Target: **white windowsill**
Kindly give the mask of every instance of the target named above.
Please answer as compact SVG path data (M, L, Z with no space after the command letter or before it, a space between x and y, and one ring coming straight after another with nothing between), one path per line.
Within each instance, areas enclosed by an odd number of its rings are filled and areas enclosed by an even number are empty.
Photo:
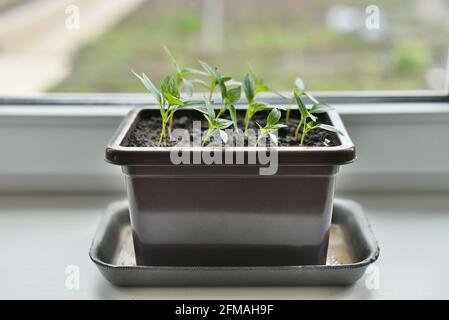
M445 247L449 240L448 228L449 222L449 203L446 195L373 195L345 194L346 198L353 199L362 205L370 221L381 250L379 259L376 263L379 273L379 289L369 289L365 284L369 275L365 275L352 287L241 287L197 288L193 287L151 288L122 288L113 286L104 279L88 255L89 247L102 213L109 202L123 199L125 195L93 195L38 196L24 195L0 197L0 233L5 241L0 242L3 264L0 276L0 299L20 298L25 299L233 299L449 299L449 256ZM80 273L80 290L69 290L65 288L66 275L65 270L68 265L78 266Z

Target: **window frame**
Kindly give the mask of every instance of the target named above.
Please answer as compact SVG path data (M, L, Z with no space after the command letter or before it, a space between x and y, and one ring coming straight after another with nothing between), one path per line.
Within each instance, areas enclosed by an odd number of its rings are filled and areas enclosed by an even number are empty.
M0 192L124 192L122 175L119 168L108 165L103 161L105 147L125 115L134 107L152 104L149 95L101 94L52 94L40 96L17 98L0 98L0 129L1 133L0 148L3 152L3 165L0 171ZM449 95L416 95L400 96L326 95L319 93L316 97L334 105L341 116L356 146L358 160L353 164L342 169L337 190L345 192L398 192L448 192L449 181L448 154L446 148L442 148L440 142L449 140ZM398 153L398 145L389 139L400 131L403 143ZM407 137L417 137L422 140L417 144ZM425 138L439 136L428 145ZM270 94L271 101L276 101L276 97ZM373 182L366 186L366 179Z
M47 105L60 105L71 106L76 105L83 106L87 105L92 106L113 106L118 106L122 105L127 106L142 106L154 103L156 102L149 94L141 93L47 93L43 94L18 96L0 96L0 107L5 105L9 106L20 105L32 106ZM331 104L366 103L392 103L441 102L449 102L449 90L425 90L421 91L352 91L330 92L323 91L311 92L320 102ZM260 99L273 104L285 103L279 97L271 93L260 95ZM201 98L203 93L196 93L193 97ZM245 99L242 99L238 104L246 104ZM289 96L289 92L282 92L284 95Z

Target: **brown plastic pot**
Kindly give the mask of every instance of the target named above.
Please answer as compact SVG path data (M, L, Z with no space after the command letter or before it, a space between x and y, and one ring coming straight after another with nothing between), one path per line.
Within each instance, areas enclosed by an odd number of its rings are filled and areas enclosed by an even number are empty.
M275 175L259 175L259 164L230 164L212 165L202 164L174 165L170 159L170 153L174 149L167 147L126 147L124 143L140 117L150 117L158 114L158 109L146 107L133 110L125 118L106 149L106 161L121 166L126 178L137 265L167 265L171 266L190 265L230 266L255 265L304 265L325 264L327 251L334 193L335 177L340 165L352 162L355 158L355 149L337 113L333 110L325 115L326 120L345 134L337 137L339 146L329 147L278 147L278 169ZM236 147L230 151L234 156L241 152L247 157L259 151L257 147ZM209 148L189 148L189 155L194 156Z

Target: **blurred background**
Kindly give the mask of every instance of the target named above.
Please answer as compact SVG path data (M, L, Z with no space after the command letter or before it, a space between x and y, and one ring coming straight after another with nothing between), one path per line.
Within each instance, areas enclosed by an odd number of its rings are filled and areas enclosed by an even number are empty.
M224 74L240 79L246 74L248 64L276 90L290 90L295 78L302 77L308 89L315 91L366 90L448 90L449 0L313 0L280 0L274 1L252 0L90 0L67 1L63 0L0 0L0 95L16 95L49 92L67 93L122 92L143 92L141 85L131 74L131 69L148 74L158 82L165 73L173 70L162 46L167 45L182 66L198 67L198 58L220 67Z

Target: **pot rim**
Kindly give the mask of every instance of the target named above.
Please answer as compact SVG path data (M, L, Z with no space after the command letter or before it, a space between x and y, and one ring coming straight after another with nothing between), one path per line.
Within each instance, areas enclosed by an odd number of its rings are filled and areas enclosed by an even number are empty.
M306 164L311 165L339 165L353 162L356 158L354 145L348 134L340 117L335 109L326 113L331 124L342 132L344 135L337 135L340 144L336 146L322 147L297 146L263 147L258 146L244 147L240 146L236 147L217 148L215 147L148 147L131 147L123 146L122 142L127 136L136 123L139 116L142 112L150 110L157 110L160 108L154 104L149 106L138 107L131 110L125 117L111 139L106 148L105 161L118 165L143 165L170 164L170 153L182 150L185 152L195 153L219 151L227 152L248 154L262 152L268 152L274 150L279 153L279 164L282 165ZM241 105L236 109L241 110L245 109L244 105Z

